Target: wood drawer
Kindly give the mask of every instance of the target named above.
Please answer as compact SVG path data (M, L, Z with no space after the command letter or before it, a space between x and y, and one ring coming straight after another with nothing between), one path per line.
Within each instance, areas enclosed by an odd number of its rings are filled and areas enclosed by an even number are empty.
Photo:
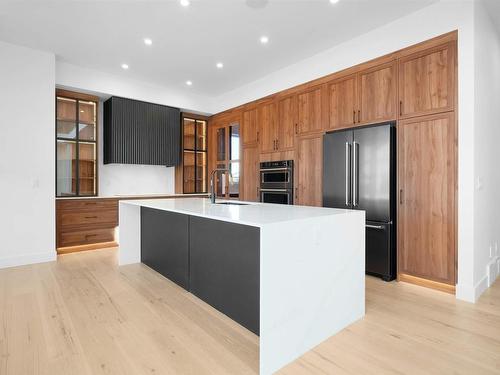
M86 199L84 200L57 200L57 206L58 210L78 211L85 210L118 210L118 199L107 199L103 200L95 199Z
M118 225L118 219L117 210L113 209L100 210L96 210L82 211L78 212L66 211L60 213L60 221L61 227L64 227L76 225L109 224L109 228L110 227Z
M63 247L89 244L105 242L111 242L115 240L115 228L105 228L103 229L93 229L77 231L69 231L60 233L60 240L59 247Z

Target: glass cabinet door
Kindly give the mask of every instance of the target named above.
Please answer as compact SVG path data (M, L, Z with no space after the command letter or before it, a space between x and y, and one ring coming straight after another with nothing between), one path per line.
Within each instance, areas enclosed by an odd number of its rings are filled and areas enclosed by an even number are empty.
M183 193L207 193L207 122L203 120L199 120L190 118L183 118Z
M75 196L77 193L77 184L76 173L77 166L76 161L77 149L75 141L71 141L57 140L57 158L56 167L57 177L56 190L57 196Z
M79 139L89 141L96 141L96 103L92 102L79 101L78 104L79 110L78 114L79 120Z
M183 189L184 193L196 193L195 186L196 171L195 168L195 152L191 150L184 150L183 159L184 157L183 172Z
M78 171L79 179L79 195L95 195L96 191L96 144L94 143L80 142L79 145Z
M56 121L57 125L57 137L67 139L76 139L77 119L77 102L76 100L59 97L57 97L57 116Z

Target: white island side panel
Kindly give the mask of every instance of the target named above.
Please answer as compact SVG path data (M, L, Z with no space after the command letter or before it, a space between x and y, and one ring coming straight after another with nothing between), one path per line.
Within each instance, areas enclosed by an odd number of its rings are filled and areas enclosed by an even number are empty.
M352 211L348 214L314 218L268 225L261 228L260 275L260 375L266 375L273 373L365 315L365 211Z

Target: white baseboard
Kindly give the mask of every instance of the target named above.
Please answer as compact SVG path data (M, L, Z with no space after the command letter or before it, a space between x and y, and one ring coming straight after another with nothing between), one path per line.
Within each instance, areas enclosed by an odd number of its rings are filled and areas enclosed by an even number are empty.
M39 253L30 254L0 258L0 269L3 268L13 267L32 264L45 262L56 261L57 255L55 249L54 251Z
M488 262L487 269L488 287L492 286L496 279L499 275L499 265L500 259L499 257L495 257L489 264Z
M472 303L476 303L481 294L488 288L488 278L486 274L480 281L473 286L457 284L456 287L456 297L457 299Z

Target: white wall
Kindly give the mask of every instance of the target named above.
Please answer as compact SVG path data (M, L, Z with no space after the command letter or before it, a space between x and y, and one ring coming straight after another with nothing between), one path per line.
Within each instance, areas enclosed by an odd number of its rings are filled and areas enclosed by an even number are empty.
M99 140L100 138L99 147L99 196L127 195L162 194L173 194L175 191L175 167L144 165L112 164L103 165L103 161L103 102L99 102Z
M55 134L55 103L54 99L55 81L55 58L52 54L0 42L0 196L2 197L0 221L0 267L12 266L47 261L55 259Z
M500 146L497 142L500 138L500 34L493 24L489 14L482 2L477 2L474 7L474 46L475 68L474 155L474 166L476 189L474 196L474 227L476 234L474 238L474 279L476 294L478 295L491 285L498 274L498 268L500 263L498 246L500 245L500 198L499 194L500 180L500 169L498 165L500 158Z
M213 112L218 112L270 94L294 86L378 57L456 29L459 33L458 49L459 89L459 171L458 224L458 273L457 298L473 302L477 297L474 278L474 125L474 6L473 0L451 1L444 0L429 6L368 33L346 42L328 50L280 70L231 92L215 98Z

